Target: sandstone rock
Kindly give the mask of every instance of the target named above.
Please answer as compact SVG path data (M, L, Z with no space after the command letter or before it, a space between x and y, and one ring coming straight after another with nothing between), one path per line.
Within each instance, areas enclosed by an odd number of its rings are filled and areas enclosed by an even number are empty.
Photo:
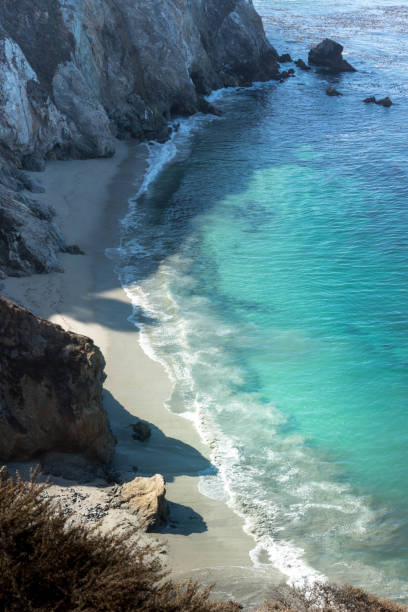
M357 70L342 58L343 46L336 42L330 39L326 39L310 50L308 58L309 64L311 64L328 68L333 72L337 73L342 72L354 72Z
M0 459L4 461L30 459L41 453L53 451L83 454L90 461L108 463L112 458L115 444L102 403L102 385L105 378L103 357L99 350L89 338L66 332L62 328L36 316L6 299L0 296Z
M296 66L305 71L307 71L311 70L310 66L307 65L303 60L299 58L295 63Z
M331 97L336 96L340 96L344 95L333 87L331 86L326 89L326 95L327 95Z
M379 100L376 100L375 103L384 107L389 107L393 104L390 98L388 96L384 98Z
M141 528L148 530L166 523L168 518L169 511L165 497L166 490L163 476L157 474L150 478L137 477L133 480L123 485L120 491L120 503L127 506L132 513L136 515L140 521Z

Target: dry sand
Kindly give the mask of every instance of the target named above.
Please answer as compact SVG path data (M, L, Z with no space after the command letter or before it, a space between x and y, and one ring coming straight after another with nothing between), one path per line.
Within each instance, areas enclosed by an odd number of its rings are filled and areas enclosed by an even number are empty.
M139 345L137 328L126 320L132 313L131 305L114 272L114 264L105 256L105 249L119 244L119 221L126 214L129 198L136 193L146 167L146 148L142 145L118 143L117 154L111 159L49 163L41 178L47 193L36 197L54 205L57 211L57 220L69 244L78 244L84 252L84 256L60 255L65 272L18 279L7 279L3 292L9 298L71 331L90 336L103 351L106 361L105 405L109 415L113 432L118 441L115 464L123 479L130 480L136 475L145 476L162 473L167 481L167 495L171 511L169 525L157 537L168 541L168 559L176 578L192 577L206 583L217 581L216 596L231 595L245 601L258 601L269 595L273 586L282 581L282 576L272 569L254 570L249 555L255 541L244 533L242 520L224 503L204 497L198 490L198 473L209 467L209 449L204 445L190 422L168 411L163 404L171 396L172 386L162 366L148 358ZM145 444L132 440L130 424L135 421L135 415L152 423L152 437Z

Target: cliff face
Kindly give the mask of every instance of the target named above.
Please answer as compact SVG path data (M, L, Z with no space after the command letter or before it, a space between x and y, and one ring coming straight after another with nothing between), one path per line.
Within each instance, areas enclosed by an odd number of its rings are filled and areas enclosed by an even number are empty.
M80 453L90 460L106 464L112 459L115 444L102 403L102 385L105 378L104 371L105 362L101 353L89 338L66 332L60 327L36 316L0 296L0 459L4 461L29 459L48 451Z
M2 0L0 4L0 182L6 189L38 191L39 185L25 174L24 170L42 170L45 159L61 159L110 156L114 153L114 138L165 139L169 134L168 121L173 116L209 110L202 96L219 87L249 84L252 80L268 80L278 75L277 54L266 39L261 21L250 0ZM61 246L59 238L55 241L55 227L50 219L40 219L42 230L50 235L48 240L39 240L36 257L15 257L4 237L0 233L0 274L23 274L57 269L57 253ZM6 215L14 237L20 237L22 210L26 202L9 194L19 209L16 219L0 198L0 215Z
M200 109L200 96L218 87L274 78L277 72L276 53L266 40L261 21L249 0L106 0L3 0L0 6L0 66L2 87L0 125L0 139L3 145L24 164L24 157L28 155L54 157L109 156L114 148L113 137L130 135L138 138L165 137L167 130L167 121L172 114L190 114Z

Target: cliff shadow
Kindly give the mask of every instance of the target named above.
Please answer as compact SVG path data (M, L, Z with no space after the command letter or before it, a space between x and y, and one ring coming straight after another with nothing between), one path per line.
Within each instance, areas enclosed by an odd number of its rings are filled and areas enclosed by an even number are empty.
M110 420L113 433L117 440L115 467L120 473L124 480L131 480L136 476L150 477L158 473L162 474L167 482L173 482L176 477L183 476L197 478L204 473L211 474L217 474L217 468L194 447L176 438L167 436L160 428L146 421L141 421L147 424L151 432L149 438L144 441L134 439L132 426L139 421L138 417L131 414L114 397L106 388L104 394L104 405Z
M155 533L179 535L183 535L186 536L195 533L202 533L207 532L208 528L206 523L201 515L188 506L170 501L168 499L169 515L169 519L166 525L163 526L154 530Z

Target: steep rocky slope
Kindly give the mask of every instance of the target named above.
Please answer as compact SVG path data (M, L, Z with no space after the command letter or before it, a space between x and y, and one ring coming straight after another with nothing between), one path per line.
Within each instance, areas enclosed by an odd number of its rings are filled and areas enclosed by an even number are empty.
M215 88L274 78L278 75L277 53L266 40L261 20L253 8L252 0L97 0L3 0L0 4L0 183L9 190L39 191L41 187L23 170L40 171L44 166L44 160L109 156L114 153L114 138L165 139L169 135L168 121L173 116L212 110L202 97ZM30 249L15 247L20 231L25 200L10 196L15 202L16 218L3 191L0 195L0 217L6 217L13 236L13 247L0 233L0 273L16 274L47 271L58 267L56 254L63 244L51 218L31 222L31 231L49 232L49 238L38 240L37 255L29 256ZM25 251L27 257L15 257L15 251Z
M102 403L102 386L104 379L104 357L89 338L66 332L60 327L38 317L0 296L0 460L4 461L29 459L47 451L80 453L88 459L107 464L112 458L115 444Z

